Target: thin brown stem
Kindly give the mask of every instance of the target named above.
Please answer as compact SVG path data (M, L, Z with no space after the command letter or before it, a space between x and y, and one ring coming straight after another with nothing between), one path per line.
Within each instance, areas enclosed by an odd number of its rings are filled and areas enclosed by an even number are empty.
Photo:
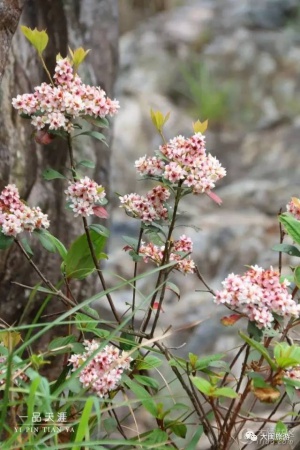
M135 327L135 310L136 290L136 279L138 267L138 265L137 261L135 261L134 268L134 277L133 288L132 307L132 317L131 321L132 329L136 328ZM142 240L143 230L142 226L141 226L139 234L138 242L136 252L138 255Z
M89 229L86 217L82 217L84 228L86 235L89 248L93 261L97 274L102 286L104 291L107 290L106 284L101 270L99 264L97 257L95 253L94 248ZM69 154L71 168L73 180L76 181L76 173L74 156L72 142L72 138L69 132L67 138ZM115 307L112 299L110 294L107 292L106 297L108 301L112 312L117 322L120 324L121 320Z
M179 182L175 198L172 219L170 224L165 246L164 252L161 264L161 268L162 267L169 262L169 259L172 245L171 240L176 220L177 212L181 195L181 188L182 182ZM163 294L164 296L165 288L166 275L170 269L164 270L162 269L159 273L155 288L155 291L153 295L148 309L141 326L139 331L145 332L150 321L153 309L154 304L156 300L158 294L158 290L159 286L163 283ZM156 316L156 324L159 317L162 301L161 299L160 304L160 308L157 309ZM153 327L151 333L153 336Z
M29 262L30 264L41 279L53 294L54 295L58 296L66 305L73 307L77 305L60 291L58 291L52 283L47 279L34 262L31 257L26 251L20 241L16 238L15 237L15 241L18 246L23 254Z

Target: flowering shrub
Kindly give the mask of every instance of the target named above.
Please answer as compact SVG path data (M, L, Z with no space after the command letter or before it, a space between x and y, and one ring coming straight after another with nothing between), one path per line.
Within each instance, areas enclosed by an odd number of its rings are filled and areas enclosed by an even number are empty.
M67 140L69 158L68 177L50 168L44 174L45 180L64 179L67 206L82 223L83 233L67 247L48 231L50 224L48 218L38 207L31 208L21 201L17 187L11 183L0 193L0 249L8 251L11 245L16 245L41 280L36 286L25 286L32 298L38 293L44 298L33 324L18 326L0 321L0 385L1 405L0 435L4 448L32 449L63 448L166 449L170 448L193 450L205 448L224 450L248 447L266 427L273 427L273 444L282 443L286 435L291 443L292 430L299 425L300 347L292 341L291 331L300 323L298 297L300 282L300 266L293 266L291 276L281 275L281 258L282 252L300 258L300 203L295 197L287 206L287 212L279 215L281 242L272 248L279 252L279 269L264 269L257 266L250 267L244 275L229 274L223 283L223 288L215 292L204 279L195 262L191 237L175 235L179 204L186 195L206 194L219 205L222 200L212 191L226 173L220 162L205 150L206 122L194 122L192 137L178 136L167 141L164 136L164 127L170 114L151 111L152 121L163 141L153 156L143 156L134 163L138 173L156 184L144 195L132 193L119 196L120 205L129 217L140 222L139 238L124 237L134 276L128 280L120 279L113 287L107 287L101 264L110 231L104 226L87 220L90 216L107 217L105 188L80 172L74 158L74 140L81 134L105 141L104 134L91 130L77 132L82 129L82 119L99 128L108 126L107 116L115 115L119 106L117 101L109 99L101 88L85 85L76 71L88 52L79 47L65 59L58 55L55 73L52 79L43 58L43 52L49 40L46 32L23 27L23 32L36 49L50 81L35 88L34 94L20 94L13 101L13 106L36 127L36 140L46 145L58 136ZM217 304L223 304L233 312L231 316L222 318L220 326L234 326L240 318L246 319L248 327L237 332L237 343L231 354L198 355L191 353L182 359L167 345L165 339L181 330L162 330L160 319L167 288L180 297L179 289L169 276L175 277L174 271L195 276ZM61 275L59 280L52 281L40 270L28 239L18 235L24 231L35 234L46 251L57 253ZM74 284L88 278L94 272L103 287L93 298L85 298L80 302L74 292ZM107 321L90 305L98 299L107 299L114 320ZM117 290L123 294L125 286L133 291L131 300L126 299L126 310L121 314L113 296ZM54 334L66 326L66 335L52 340L38 353L33 353L33 344ZM64 309L56 317L52 315L40 318L46 305L53 301L62 303ZM41 369L54 356L59 375L51 382ZM150 293L145 294L137 281L147 278L153 286ZM140 260L155 263L148 272L141 272ZM180 400L171 384L175 380L180 389ZM259 404L264 403L268 411L262 414ZM288 235L293 244L285 244L284 239ZM83 166L92 167L92 162L84 160ZM184 329L195 325L183 324Z

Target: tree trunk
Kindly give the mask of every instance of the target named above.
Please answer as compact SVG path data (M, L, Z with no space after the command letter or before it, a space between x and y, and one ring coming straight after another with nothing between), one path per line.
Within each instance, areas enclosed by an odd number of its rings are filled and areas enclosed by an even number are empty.
M33 130L29 122L23 119L12 109L11 100L15 95L33 91L33 87L47 80L34 50L18 30L14 37L9 53L1 86L0 133L0 190L8 183L15 183L20 190L21 198L26 200L30 206L40 206L44 212L48 213L51 223L49 231L60 239L67 246L73 238L84 232L80 218L75 221L72 214L65 209L65 200L63 192L66 187L65 180L45 181L41 178L41 172L48 167L61 171L68 161L67 147L62 140L55 139L52 144L45 147L36 144L31 135ZM53 72L56 53L67 56L68 46L73 49L80 46L91 49L81 74L86 83L100 86L113 98L113 87L117 66L118 23L117 18L117 0L27 0L25 4L20 23L32 28L46 29L49 36L49 44L45 53L46 64ZM27 285L34 286L40 280L14 245L7 250L0 252L0 317L10 324L18 321L28 300L29 292L11 282L15 281ZM75 151L76 159L91 159L97 164L94 172L90 169L89 175L108 190L110 159L110 151L97 140L90 141L82 140L84 147L78 147ZM0 15L2 4L15 5L15 11L4 21L4 14L0 18L0 48L1 52L0 77L3 69L4 53L9 49L9 41L17 25L21 2L0 0ZM60 264L57 255L49 254L32 237L30 242L34 252L34 260L51 281L55 283L60 276L59 271ZM89 284L81 284L81 291L85 298L93 294L97 283L89 281ZM63 305L56 299L52 299L50 312L54 313L63 309ZM35 304L26 320L29 321L42 298L37 296Z

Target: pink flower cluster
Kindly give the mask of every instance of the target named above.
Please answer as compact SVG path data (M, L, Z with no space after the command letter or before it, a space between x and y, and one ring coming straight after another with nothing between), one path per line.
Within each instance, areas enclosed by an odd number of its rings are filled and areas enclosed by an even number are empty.
M193 249L193 244L190 238L183 235L178 240L173 242L172 245L169 262L176 261L177 263L174 268L185 274L190 273L194 273L195 268L195 264L193 260L189 256L185 257L185 255L191 253ZM144 262L147 263L150 259L158 265L160 265L162 261L165 248L165 246L158 247L152 243L146 244L143 241L139 251L139 254L143 256Z
M176 137L170 140L167 144L160 146L159 151L155 157L150 157L144 156L135 162L135 166L138 172L144 176L150 176L161 177L166 180L169 180L173 185L182 182L183 187L187 187L191 189L194 194L208 193L215 187L215 183L226 175L226 171L217 159L210 154L206 154L205 143L205 137L201 133L197 133L188 139L181 136Z
M99 350L100 343L95 340L90 341L86 340L84 341L85 351L83 354L75 354L70 357L69 361L73 366L72 372L81 367L83 363L89 359L95 352L97 352L80 372L79 379L83 386L89 389L100 397L102 397L112 390L116 389L121 379L122 373L130 368L130 362L133 360L124 352L120 353L116 347L107 345L103 349Z
M6 378L5 379L6 374L7 362L7 358L4 356L0 356L0 376L1 374L0 382L0 386L2 386L5 384ZM15 385L19 385L20 380L21 381L27 381L28 379L24 372L20 371L21 370L16 370L11 374L11 378L14 382Z
M298 366L285 370L284 375L285 377L290 378L299 382L300 382L300 366ZM296 387L296 389L300 389L299 387Z
M224 288L220 291L217 291L215 298L215 303L228 305L232 309L248 317L250 321L255 322L258 328L271 327L274 320L273 312L281 316L290 316L299 317L300 313L300 304L297 304L289 293L287 287L290 283L286 280L280 283L279 273L272 268L265 270L257 266L253 266L243 275L230 274L222 283Z
M87 177L86 177L75 182L69 182L69 187L65 192L67 200L70 204L71 208L75 214L75 217L81 216L86 217L95 213L95 209L97 209L99 205L106 195L104 188L100 185L99 185L94 181Z
M300 199L293 197L286 207L287 208L287 212L291 213L297 220L300 220Z
M153 221L166 220L168 219L168 209L164 206L164 202L170 197L170 191L165 187L158 185L148 192L145 197L134 193L120 197L121 207L124 207L127 213L133 217L141 219L145 224L149 224Z
M46 127L50 130L56 130L63 129L69 133L73 128L72 119L81 116L87 115L96 118L98 117L103 118L108 115L112 116L116 114L119 107L118 101L109 99L104 91L99 87L95 87L84 84L78 74L74 74L71 62L66 58L57 60L54 77L55 85L43 83L39 86L35 87L35 92L31 94L16 95L18 96L12 100L13 107L21 113L31 116L31 122L34 127L40 130Z
M0 195L0 227L3 234L16 237L20 233L24 231L32 232L36 229L45 228L49 228L49 223L48 216L42 212L39 207L35 207L31 208L23 203L20 199L19 193L17 187L13 184L8 184L3 190Z

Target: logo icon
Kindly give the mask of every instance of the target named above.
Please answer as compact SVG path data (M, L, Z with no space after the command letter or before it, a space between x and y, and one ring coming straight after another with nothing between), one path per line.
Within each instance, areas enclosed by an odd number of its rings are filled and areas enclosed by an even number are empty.
M253 431L248 429L245 429L241 431L241 436L240 441L243 443L249 443L249 441L256 442L258 441L258 437Z

